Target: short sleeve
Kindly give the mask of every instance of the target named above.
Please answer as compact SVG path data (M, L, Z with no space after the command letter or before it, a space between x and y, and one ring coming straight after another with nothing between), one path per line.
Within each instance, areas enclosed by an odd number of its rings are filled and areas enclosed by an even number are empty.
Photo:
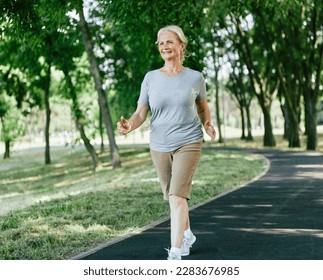
M200 88L199 92L197 96L197 100L201 100L206 98L206 85L204 77L202 73L200 73Z
M147 73L144 78L141 85L140 95L137 103L143 105L149 106L149 94L148 96L149 89L149 73Z

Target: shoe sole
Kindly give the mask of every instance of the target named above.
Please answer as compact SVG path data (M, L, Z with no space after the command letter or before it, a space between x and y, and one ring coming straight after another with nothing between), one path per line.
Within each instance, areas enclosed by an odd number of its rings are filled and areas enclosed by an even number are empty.
M193 239L191 244L190 247L191 248L195 242L196 241L196 237L197 236L193 235ZM181 254L181 256L188 256L190 254L190 250L189 249L188 253Z

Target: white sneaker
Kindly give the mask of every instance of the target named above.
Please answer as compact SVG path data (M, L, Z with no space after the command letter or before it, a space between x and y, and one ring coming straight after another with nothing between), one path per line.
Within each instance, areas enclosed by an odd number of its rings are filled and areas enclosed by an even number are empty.
M190 249L195 242L196 240L196 236L192 233L191 232L190 238L184 238L183 241L181 249L181 256L188 256L190 253Z
M165 249L168 251L168 256L167 260L181 260L181 256L180 254L176 254L169 249Z

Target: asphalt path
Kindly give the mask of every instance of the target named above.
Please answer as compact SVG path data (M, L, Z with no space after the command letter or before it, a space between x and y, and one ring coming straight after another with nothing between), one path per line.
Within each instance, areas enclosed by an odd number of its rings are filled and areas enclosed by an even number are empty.
M204 204L190 210L191 227L197 238L189 256L182 258L189 260L323 260L323 154L315 152L281 151L275 150L248 150L248 152L260 154L268 159L269 165L268 171L261 177L231 192L218 196ZM164 260L168 257L165 248L169 248L169 241L170 227L169 218L146 227L143 231L121 238L106 243L89 251L74 257L73 259L98 260Z

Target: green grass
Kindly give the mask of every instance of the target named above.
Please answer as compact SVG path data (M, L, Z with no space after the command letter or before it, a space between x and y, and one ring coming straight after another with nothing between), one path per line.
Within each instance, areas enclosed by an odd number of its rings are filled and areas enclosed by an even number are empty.
M1 168L6 171L0 173L0 196L10 195L19 197L45 195L54 197L59 192L65 192L63 198L40 202L20 210L11 211L0 218L0 259L67 259L102 243L130 232L169 215L168 205L163 199L155 171L150 159L148 146L137 146L133 147L121 147L120 151L124 168L112 170L107 153L100 156L105 163L103 169L97 172L93 172L90 165L90 159L83 149L70 150L66 149L55 149L52 165L45 166L42 161L43 154L32 153L18 155L8 161L1 160ZM259 174L264 168L264 161L257 156L244 153L208 150L204 150L193 183L192 199L188 202L190 206L199 203L252 178Z
M260 149L264 149L263 142L263 136L255 136L257 137L253 137L255 141L244 141L237 138L226 139L225 143L220 145L224 146L233 147L245 148ZM276 145L275 147L272 147L272 149L287 150L301 151L305 151L306 149L306 136L302 134L301 133L300 138L301 147L297 148L289 148L288 145L289 144L287 140L283 139L283 135L275 135ZM319 152L323 152L323 133L318 133L317 138L317 151Z

